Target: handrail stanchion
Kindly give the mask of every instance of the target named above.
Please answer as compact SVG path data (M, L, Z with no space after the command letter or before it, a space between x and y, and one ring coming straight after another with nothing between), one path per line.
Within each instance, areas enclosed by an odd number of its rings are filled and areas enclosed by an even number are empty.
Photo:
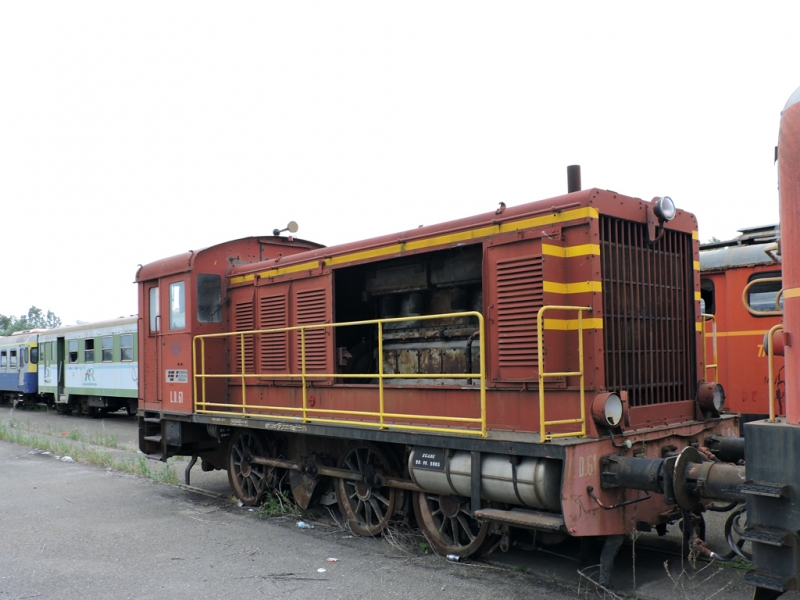
M242 333L240 337L241 363L241 371L242 393L242 413L244 414L246 411L246 367L245 369L246 361L246 354L244 338L244 333Z
M487 437L487 418L486 395L485 348L485 342L484 321L483 316L480 313L478 316L479 324L480 372L480 394L481 416L481 433L482 437Z
M713 368L715 373L714 377L711 381L718 381L718 356L717 331L715 315L704 313L700 315L703 319L702 333L703 353L703 362L706 370ZM707 348L705 323L710 320L712 323L712 337L713 363L709 365L707 358Z
M539 309L537 316L538 372L540 420L540 440L549 441L555 438L578 436L585 437L586 431L585 387L583 357L583 332L582 311L591 309L591 307L551 305L546 305ZM552 372L548 373L544 371L543 338L544 313L548 310L578 311L577 328L577 333L579 341L579 371ZM554 421L546 421L545 393L544 389L545 377L580 377L580 386L579 393L581 418L565 419ZM546 429L548 425L576 424L581 423L581 430L572 432L549 434ZM565 330L569 330L569 324Z
M769 396L769 422L775 422L776 418L775 401L775 385L774 362L774 342L773 338L775 333L779 331L783 331L783 324L779 324L772 327L767 334L768 360L768 374Z
M308 409L307 402L306 375L305 336L305 328L301 327L300 329L301 345L301 369L302 391L302 413L304 422L306 422L308 417L307 413Z
M193 412L197 412L197 397L198 399L197 391L198 393L197 382L198 377L197 374L197 358L196 354L197 342L196 336L192 341L192 371L193 375L192 380L193 388L192 401L192 408Z
M205 362L205 338L201 338L201 363L202 385L202 400L204 408L206 403L206 380L205 373L206 375Z
M384 420L385 407L384 388L384 374L383 351L383 331L382 322L378 322L378 362L379 396L379 419L381 428L386 428Z

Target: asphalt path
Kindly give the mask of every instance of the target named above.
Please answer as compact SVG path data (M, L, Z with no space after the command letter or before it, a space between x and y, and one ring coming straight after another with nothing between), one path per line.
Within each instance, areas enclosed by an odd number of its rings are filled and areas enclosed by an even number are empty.
M259 520L254 512L232 502L225 472L193 470L191 490L92 466L66 462L33 448L0 443L0 539L9 540L0 556L0 600L32 598L217 598L239 592L270 598L316 597L321 598L501 598L576 597L593 597L598 593L578 574L578 544L571 540L556 547L538 548L524 531L515 537L515 546L507 553L497 552L482 560L455 564L403 544L350 536L333 518L317 517L314 530L298 530L295 517ZM617 558L612 587L620 597L637 598L746 600L752 596L752 588L742 583L744 571L701 562L695 568L679 557L680 533L675 526L665 539L646 533L624 546ZM0 421L43 439L76 439L76 445L108 435L118 448L109 451L122 456L137 456L137 420L121 412L95 419L0 407ZM725 548L720 534L724 515L708 514L709 541L716 550ZM186 461L173 461L170 466L182 480ZM596 569L587 568L584 573L596 576Z

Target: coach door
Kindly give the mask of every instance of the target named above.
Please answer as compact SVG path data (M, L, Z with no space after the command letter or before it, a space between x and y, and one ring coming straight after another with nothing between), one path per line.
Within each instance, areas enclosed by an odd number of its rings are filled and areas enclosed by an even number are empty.
M18 348L18 383L19 387L23 387L25 382L24 380L27 369L27 348L22 346Z
M64 394L65 382L65 337L58 337L56 343L56 358L57 380L57 398L60 398Z

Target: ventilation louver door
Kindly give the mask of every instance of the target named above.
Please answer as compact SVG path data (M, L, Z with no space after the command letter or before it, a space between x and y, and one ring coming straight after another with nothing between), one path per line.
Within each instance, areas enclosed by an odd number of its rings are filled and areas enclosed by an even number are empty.
M254 312L253 302L250 300L236 303L234 307L235 331L251 331L255 329ZM244 336L244 363L245 373L255 373L254 348L254 336L251 334ZM242 341L241 336L236 336L235 341L235 362L232 366L232 373L241 373L242 369Z
M541 245L538 239L487 247L487 272L489 297L485 303L489 308L489 343L487 350L491 378L496 381L537 381L538 371L537 313L543 305L543 287Z
M263 293L258 299L259 321L259 330L263 330L284 328L289 326L289 307L288 284L279 284L264 287L259 291ZM272 373L289 373L289 332L273 332L259 334L259 372L267 374Z
M293 316L293 326L332 323L331 276L322 276L309 279L293 281L291 292ZM333 345L334 331L330 328L304 330L305 373L334 373L333 358ZM300 332L293 332L292 373L302 372L302 348ZM314 384L331 383L331 380L314 379Z

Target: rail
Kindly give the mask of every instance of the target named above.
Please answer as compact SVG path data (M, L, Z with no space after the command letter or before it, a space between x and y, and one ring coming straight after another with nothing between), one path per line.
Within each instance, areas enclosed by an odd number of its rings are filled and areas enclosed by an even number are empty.
M779 331L783 332L783 325L779 324L772 327L767 334L768 362L769 407L769 422L775 422L776 418L775 402L775 384L774 361L774 334Z
M701 315L704 321L703 334L703 361L706 371L711 368L714 368L715 376L709 381L718 381L718 357L717 328L715 315L702 313ZM708 364L707 355L707 346L706 339L705 324L708 320L712 322L712 337L713 359L713 364Z
M195 413L238 416L246 415L273 419L298 420L305 422L355 425L381 428L487 436L486 398L485 337L483 315L476 311L443 314L367 320L354 322L319 324L194 336L192 347L193 369L194 409ZM383 352L383 328L384 324L461 317L474 317L478 319L480 352L478 373L439 374L411 373L384 373ZM443 415L423 415L385 412L385 379L479 379L480 417L459 417ZM378 332L378 374L308 373L306 367L306 333L312 330L329 329L376 324ZM301 367L301 373L246 373L245 336L280 333L299 331ZM310 407L308 401L309 379L362 379L366 377L378 379L378 411L361 411ZM247 405L247 379L299 379L302 390L302 407L255 405ZM206 373L205 340L238 337L241 357L240 371L236 373ZM240 404L208 402L205 382L210 379L237 379L241 380L242 400ZM395 422L404 420L409 421L419 420L476 424L479 428L438 427ZM371 421L312 416L319 414L378 419ZM297 413L293 415L277 414L264 414L264 410Z
M748 293L751 287L757 284L773 282L782 282L782 277L766 277L752 280L743 288L742 297L742 301L745 308L750 314L757 317L764 316L783 316L783 311L779 304L781 297L783 294L783 290L781 289L776 296L775 301L776 310L772 311L757 311L752 308L749 303Z
M549 305L541 308L537 315L538 369L538 379L540 414L540 437L542 441L548 441L556 438L571 437L586 437L586 416L584 378L583 343L583 328L582 315L584 310L591 310L592 307ZM565 372L554 372L548 373L544 371L543 334L544 313L549 310L578 311L577 327L579 356L579 371ZM580 376L580 405L581 417L576 419L565 419L547 422L545 414L545 377L569 377L571 376ZM547 426L555 426L581 423L581 430L570 432L548 433Z

